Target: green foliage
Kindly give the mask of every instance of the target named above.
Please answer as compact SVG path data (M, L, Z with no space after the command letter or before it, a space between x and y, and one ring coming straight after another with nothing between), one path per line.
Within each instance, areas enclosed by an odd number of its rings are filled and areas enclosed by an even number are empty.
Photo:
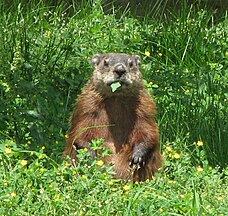
M148 63L144 67L146 71L150 70L154 72L151 75L147 73L148 79L154 79L150 86L153 90L159 105L160 116L161 121L162 135L167 136L168 133L169 139L176 134L189 137L192 142L202 138L207 144L207 151L212 164L226 164L228 151L228 137L226 132L228 129L227 112L228 114L227 103L228 82L227 53L227 40L226 36L228 29L227 20L219 24L208 29L211 18L205 11L200 11L195 15L190 11L187 18L183 17L179 17L172 23L167 26L165 30L160 30L157 36L159 42L156 43L156 47L149 50L153 55L147 58ZM215 154L211 157L212 152ZM190 17L194 15L194 19Z
M227 176L223 175L228 172L227 168L222 174L218 169L208 166L202 141L194 144L194 150L201 158L201 163L198 167L190 166L192 154L186 149L179 152L178 145L181 143L167 143L166 147L163 151L166 161L164 170L161 170L152 181L140 182L135 183L113 179L112 175L113 171L103 163L102 157L108 154L105 152L98 156L96 160L91 160L90 155L87 149L80 150L78 167L74 167L67 159L60 164L58 164L47 155L44 147L37 149L40 151L26 151L22 148L17 147L15 143L6 139L0 146L0 211L1 215L30 215L34 214L45 215L49 214L54 215L162 215L225 215L227 209L226 205L228 200L226 195L227 191ZM102 149L102 140L92 142L93 149Z
M44 6L42 1L36 5L24 6L15 3L14 13L2 13L1 20L1 44L0 49L3 54L0 60L2 66L1 79L1 121L1 131L18 142L26 142L29 138L33 141L31 146L34 150L37 144L41 146L45 145L51 153L57 154L59 146L53 148L55 142L64 143L64 135L68 127L67 123L74 99L88 78L92 69L89 60L93 54L101 52L121 52L138 53L142 55L144 59L143 69L146 80L150 83L149 87L154 93L158 106L162 141L172 141L176 139L176 135L187 136L191 142L201 139L207 143L207 153L211 163L226 166L228 153L227 140L227 93L228 89L227 74L227 19L214 25L213 15L203 10L196 12L192 7L177 15L171 14L171 21L164 20L159 22L149 18L141 22L136 19L123 16L117 19L114 14L106 15L103 11L100 1L94 1L92 5L86 4L84 9L75 10L74 16L70 16L61 5L52 10L52 8Z
M0 215L9 215L123 215L226 215L227 191L228 134L228 52L227 41L228 27L227 16L215 24L213 15L205 10L196 11L194 7L185 7L178 13L169 14L167 19L159 20L148 17L142 20L130 17L125 14L117 18L115 13L105 14L100 1L90 1L82 2L83 8L74 4L67 8L62 4L52 7L41 1L29 1L27 5L14 0L10 7L0 3L0 128ZM165 160L164 170L159 173L153 181L141 183L122 182L111 177L112 172L110 168L105 166L100 159L90 161L90 154L85 150L81 150L79 166L75 169L68 161L61 158L65 143L65 135L68 128L68 121L75 99L88 79L92 69L90 59L93 54L105 52L126 52L140 54L143 61L142 69L149 91L153 94L158 105L158 120L161 133L161 142ZM92 144L98 149L101 145L100 141Z

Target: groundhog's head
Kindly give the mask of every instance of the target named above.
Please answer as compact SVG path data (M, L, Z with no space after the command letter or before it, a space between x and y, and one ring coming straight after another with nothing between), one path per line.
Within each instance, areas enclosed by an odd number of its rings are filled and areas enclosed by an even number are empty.
M125 88L129 86L134 85L142 81L142 76L139 67L141 63L140 58L138 55L132 55L121 53L110 53L106 54L96 54L96 55L92 57L92 64L94 65L95 69L92 78L94 83L99 84L101 84L110 88L111 85L115 83L119 83L121 86L121 88Z

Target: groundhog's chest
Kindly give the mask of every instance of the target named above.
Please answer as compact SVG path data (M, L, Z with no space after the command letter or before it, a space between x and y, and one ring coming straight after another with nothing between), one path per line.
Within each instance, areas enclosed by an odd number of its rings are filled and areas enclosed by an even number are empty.
M113 142L116 146L120 146L128 142L130 136L135 126L137 119L137 106L138 106L136 98L128 98L124 97L122 98L118 98L112 97L114 98L109 98L104 100L97 109L93 117L93 124L99 126L106 125L110 125L106 127L97 128L92 135L103 137L105 141L109 142Z

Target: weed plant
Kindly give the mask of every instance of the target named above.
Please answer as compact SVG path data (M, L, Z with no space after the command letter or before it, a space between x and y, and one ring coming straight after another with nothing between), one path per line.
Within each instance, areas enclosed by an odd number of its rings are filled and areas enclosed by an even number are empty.
M205 157L205 153L202 147L202 142L195 143L195 152L201 159L202 166L191 166L191 160L192 154L189 152L180 152L175 145L167 145L163 152L166 159L165 169L156 175L154 181L138 182L133 183L121 181L117 179L113 179L111 167L106 167L104 163L100 158L105 155L99 155L96 160L91 161L87 148L79 151L79 164L75 169L67 159L60 164L58 164L47 155L45 147L39 148L37 152L33 151L26 151L17 147L15 143L9 141L6 148L1 150L0 158L1 160L0 184L1 190L0 209L1 215L101 215L212 215L226 215L227 209L227 170L220 172L219 167L213 168L209 166ZM103 141L99 140L93 143L94 148L100 148Z
M215 22L213 14L204 9L198 11L192 6L185 7L177 13L170 13L161 20L153 18L136 19L126 13L117 18L115 12L108 14L104 13L101 1L84 1L81 7L74 4L67 7L63 4L55 6L49 6L42 1L28 1L27 5L14 0L10 6L0 3L0 157L0 215L149 215L227 215L227 198L228 126L228 36L228 21L226 16ZM165 160L164 168L157 175L154 180L141 183L124 182L113 179L110 167L106 167L99 158L91 162L86 149L80 152L80 163L76 169L67 161L62 158L69 118L75 98L79 93L92 71L90 59L93 54L105 52L124 52L140 54L143 62L142 69L148 90L153 94L158 106L158 120L161 133L161 145ZM100 148L102 142L98 140L95 144Z

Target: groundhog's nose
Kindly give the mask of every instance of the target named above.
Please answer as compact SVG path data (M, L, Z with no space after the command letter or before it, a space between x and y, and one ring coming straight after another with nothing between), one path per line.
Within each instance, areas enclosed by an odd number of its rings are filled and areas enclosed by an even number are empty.
M121 64L119 64L115 66L114 71L120 78L126 71L125 67Z

